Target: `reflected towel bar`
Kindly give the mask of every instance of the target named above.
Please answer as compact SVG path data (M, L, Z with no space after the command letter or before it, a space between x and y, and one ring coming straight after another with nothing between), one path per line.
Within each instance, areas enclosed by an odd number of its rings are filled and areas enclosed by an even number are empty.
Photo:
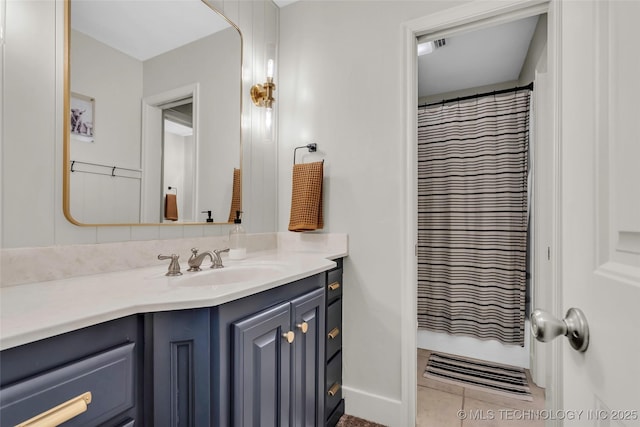
M78 172L90 174L107 176L124 178L135 179L139 180L142 178L137 176L117 175L116 170L128 171L140 174L142 171L138 169L133 169L101 164L79 161L75 160L71 160L70 171L71 173ZM84 170L79 170L75 169L75 165L86 165L103 168L110 169L110 172L99 172Z

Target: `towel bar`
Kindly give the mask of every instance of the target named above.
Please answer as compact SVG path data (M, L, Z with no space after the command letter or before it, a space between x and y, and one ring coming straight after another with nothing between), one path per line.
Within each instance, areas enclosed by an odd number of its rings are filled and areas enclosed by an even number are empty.
M295 166L296 162L296 151L301 148L306 148L310 151L308 152L316 152L317 150L317 144L315 143L311 143L304 146L300 146L295 148L294 151L293 163Z

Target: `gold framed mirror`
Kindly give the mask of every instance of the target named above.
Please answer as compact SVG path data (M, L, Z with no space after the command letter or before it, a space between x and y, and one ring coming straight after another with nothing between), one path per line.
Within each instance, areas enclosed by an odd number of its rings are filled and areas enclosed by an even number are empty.
M236 210L241 210L242 190L242 134L241 130L243 38L238 26L205 0L171 0L160 2L93 0L64 0L65 29L64 56L63 165L63 208L65 217L72 223L81 226L218 224L232 222Z

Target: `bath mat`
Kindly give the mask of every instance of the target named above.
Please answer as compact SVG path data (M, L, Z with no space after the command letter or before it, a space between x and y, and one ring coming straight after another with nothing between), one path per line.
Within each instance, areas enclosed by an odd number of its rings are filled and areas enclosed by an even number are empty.
M512 398L528 401L533 400L524 369L455 356L432 353L429 357L426 369L423 376L427 378L501 395Z

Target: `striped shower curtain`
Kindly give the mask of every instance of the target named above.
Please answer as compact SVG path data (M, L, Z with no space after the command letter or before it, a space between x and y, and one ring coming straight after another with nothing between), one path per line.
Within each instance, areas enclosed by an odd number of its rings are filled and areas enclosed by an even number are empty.
M530 89L423 107L418 110L418 327L458 335L472 336L483 340L494 339L507 344L524 345L524 333L528 208L528 158Z

